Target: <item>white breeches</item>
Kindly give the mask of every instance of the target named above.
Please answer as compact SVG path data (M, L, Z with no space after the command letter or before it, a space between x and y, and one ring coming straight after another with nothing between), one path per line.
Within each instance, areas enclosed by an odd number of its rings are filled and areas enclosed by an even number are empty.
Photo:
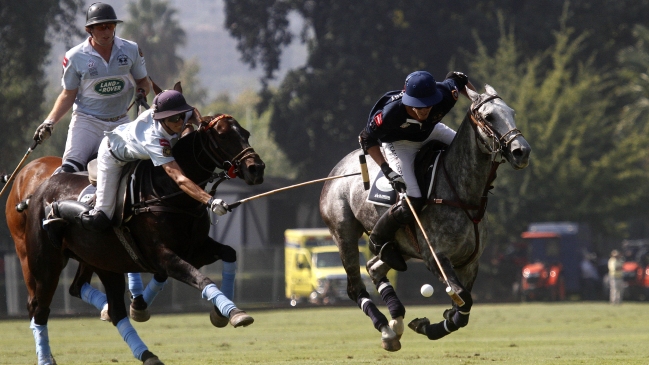
M435 140L440 141L446 144L450 144L454 139L456 132L452 129L442 123L438 123L428 137L423 142L417 142L404 140L386 143L383 143L384 154L389 165L394 171L401 175L405 181L407 189L407 195L414 198L422 197L422 195L416 179L414 162L416 155L423 145L430 141Z
M115 208L116 198L122 167L128 162L123 162L116 159L112 156L107 145L108 139L104 138L99 147L97 162L97 185L95 210L100 210L104 212L108 218L112 218Z
M73 112L67 136L65 150L63 156L63 161L70 160L75 161L82 166L75 166L75 169L85 170L90 157L97 152L100 144L104 136L104 131L110 131L122 124L130 122L130 119L126 116L114 122L109 122L100 120L92 116L78 112Z

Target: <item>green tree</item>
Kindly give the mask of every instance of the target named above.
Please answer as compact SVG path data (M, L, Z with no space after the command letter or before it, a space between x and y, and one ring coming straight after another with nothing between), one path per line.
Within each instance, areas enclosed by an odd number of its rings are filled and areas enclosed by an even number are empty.
M597 233L612 237L623 237L628 233L626 222L638 216L647 217L645 206L649 201L649 192L644 182L649 176L646 166L649 139L645 129L633 126L623 127L617 122L619 114L611 92L614 85L613 80L594 67L591 59L581 62L575 59L586 38L585 34L575 36L575 30L564 26L554 34L555 44L547 50L526 60L518 48L512 31L505 33L502 20L499 47L491 54L484 45L478 41L478 50L470 60L470 74L488 81L516 112L517 125L533 148L530 166L523 171L514 171L505 165L498 171L495 194L491 199L490 212L492 234L500 241L516 238L529 222L567 220L590 223Z
M328 172L340 157L357 145L356 140L372 105L384 91L400 88L406 75L416 69L428 69L437 78L443 78L451 67L466 71L466 65L460 51L474 44L473 35L478 33L487 50L498 47L500 33L498 13L511 20L512 27L518 31L518 47L520 54L535 54L554 45L553 31L559 27L565 4L569 4L570 23L579 34L590 34L581 43L573 59L585 60L590 58L594 67L612 67L610 54L614 54L631 40L631 24L644 21L649 15L649 0L630 2L616 2L605 0L539 1L473 1L463 0L433 3L423 0L380 2L365 0L352 1L332 0L277 0L261 2L250 0L226 0L226 25L237 40L244 61L254 67L261 66L264 71L263 84L272 79L278 67L282 48L296 37L289 31L287 18L289 13L296 12L305 20L305 28L301 35L309 50L307 65L288 73L275 94L262 90L262 109L268 105L274 110L270 129L276 132L277 143L295 165L300 166L302 174L309 177L319 177Z
M176 19L177 10L171 7L168 1L160 0L137 0L137 2L129 0L128 7L129 19L123 23L123 35L128 39L137 42L145 55L147 71L150 77L163 89L172 87L183 66L183 59L176 54L177 47L185 45L186 35Z
M80 34L80 30L76 29L72 25L77 14L84 5L83 0L28 0L18 1L0 0L0 54L2 61L0 65L0 116L2 114L3 142L0 146L0 172L10 174L14 169L33 141L31 140L34 131L44 118L43 102L46 83L44 79L43 66L51 47L50 41L56 36L68 42L73 35ZM10 243L0 240L0 251L9 250ZM0 231L1 236L7 237L6 224L1 224ZM0 204L4 207L6 195L0 199ZM4 208L0 214L4 223Z

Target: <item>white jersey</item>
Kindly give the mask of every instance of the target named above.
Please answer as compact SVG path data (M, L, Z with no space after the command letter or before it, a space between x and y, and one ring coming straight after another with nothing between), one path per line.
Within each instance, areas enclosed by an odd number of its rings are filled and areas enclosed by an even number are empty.
M137 119L132 122L118 126L113 131L105 132L110 144L110 148L116 158L122 161L130 161L151 159L155 166L159 166L171 162L175 160L171 153L171 149L178 139L178 134L169 135L164 129L161 124L153 119L153 110L149 109L139 115Z
M125 114L128 106L135 93L135 80L141 79L147 76L144 57L136 43L115 37L109 62L105 61L91 45L89 39L67 51L63 61L62 87L68 90L79 89L72 110L99 118L114 118Z

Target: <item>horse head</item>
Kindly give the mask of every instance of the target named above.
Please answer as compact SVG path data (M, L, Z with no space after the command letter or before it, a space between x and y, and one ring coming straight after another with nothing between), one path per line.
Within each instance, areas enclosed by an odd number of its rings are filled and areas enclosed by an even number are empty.
M516 170L524 168L528 165L531 148L520 131L516 127L514 118L515 114L514 110L507 105L490 85L485 85L486 94L479 94L467 88L467 92L472 102L470 110L471 117L481 151L488 154L497 155L499 152L511 165Z
M233 177L237 176L250 185L262 184L263 180L265 165L258 155L250 145L248 141L250 133L237 122L232 116L225 114L219 114L213 117L203 117L198 132L206 136L207 144L202 147L217 167L227 171L229 176Z

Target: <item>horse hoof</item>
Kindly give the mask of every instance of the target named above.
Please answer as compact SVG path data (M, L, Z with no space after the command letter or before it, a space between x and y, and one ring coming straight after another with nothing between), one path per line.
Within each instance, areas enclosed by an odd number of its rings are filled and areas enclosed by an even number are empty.
M389 327L395 332L397 340L400 340L404 331L405 325L404 327L403 318L401 316L391 320L389 323Z
M254 321L253 317L249 316L245 311L235 308L230 313L230 323L234 328L241 327L245 327L253 323Z
M430 325L430 322L428 318L424 317L425 318L416 318L411 321L408 325L408 327L417 333L424 335L426 335L426 326Z
M110 322L111 320L111 319L108 312L108 307L109 306L105 305L100 314L100 319L103 321Z
M214 305L210 313L210 320L213 326L217 327L218 328L223 328L227 326L229 322L229 319L221 314L219 310Z
M393 339L383 339L382 342L382 348L385 350L392 352L399 351L401 348L401 344L399 340L400 339L395 338Z
M150 318L150 314L148 310L147 305L142 296L140 295L132 299L132 302L130 306L130 316L134 321L139 322L147 322Z
M163 365L165 364L161 361L159 359L157 356L154 356L147 359L147 360L143 362L143 365Z

